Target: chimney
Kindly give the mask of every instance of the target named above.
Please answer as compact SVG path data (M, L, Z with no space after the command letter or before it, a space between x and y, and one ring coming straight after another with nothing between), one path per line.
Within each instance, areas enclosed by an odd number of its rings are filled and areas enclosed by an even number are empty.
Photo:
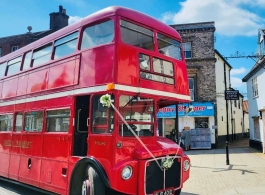
M69 17L70 16L66 15L66 9L63 9L63 6L60 5L59 8L59 12L54 13L50 13L50 29L54 31L56 31L67 26L68 26L68 21Z

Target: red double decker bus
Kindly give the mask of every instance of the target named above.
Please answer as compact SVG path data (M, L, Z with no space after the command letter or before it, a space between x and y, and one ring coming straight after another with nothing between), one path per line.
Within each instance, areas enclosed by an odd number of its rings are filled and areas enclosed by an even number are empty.
M144 195L179 194L184 183L189 177L189 159L178 145L169 139L157 136L157 121L156 114L160 108L173 104L190 101L186 65L181 44L181 37L174 29L146 15L127 8L117 7L109 7L86 17L81 21L58 31L10 54L0 58L0 173L1 179L7 179L48 191L60 194L80 195L131 194ZM106 94L110 95L113 107L104 107L100 101L101 97Z

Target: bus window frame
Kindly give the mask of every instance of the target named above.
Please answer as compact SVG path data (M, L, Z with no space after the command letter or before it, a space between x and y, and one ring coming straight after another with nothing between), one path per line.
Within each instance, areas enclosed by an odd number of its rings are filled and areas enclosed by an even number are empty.
M3 75L1 76L0 74L0 79L6 77L7 63L7 61L3 61L5 62L1 62L0 65L5 66Z
M51 60L55 62L55 61L63 59L73 55L78 51L79 51L79 44L81 33L79 32L81 32L80 28L78 28L71 32L64 35L63 35L55 40L53 40L52 47L52 49ZM74 40L75 39L76 39L76 43L74 52L71 53L63 56L61 56L55 59L55 55L56 47L60 46L64 44ZM66 41L64 41L64 42L57 45L56 46L56 41L57 41L66 37L72 34L75 34L73 33L77 33L77 37L73 39Z
M7 131L1 131L1 126L0 129L0 133L4 133L2 132L8 133L12 133L14 128L14 113L10 112L6 112L8 113L1 113L0 116L3 115L12 115L13 117L11 125L12 124L11 130Z
M135 123L138 125L144 124L149 125L153 128L153 135L149 136L138 136L142 139L147 138L149 139L152 138L156 136L156 128L155 130L157 118L155 113L157 113L158 112L157 107L157 99L153 97L150 98L153 100L153 115L152 122L142 122L136 121L139 123ZM134 97L134 95L137 99L137 101L139 101L138 98L144 98L149 99L148 96L147 96L143 94L139 94L133 93L135 94L127 93L118 93L120 94L116 95L118 97L117 104L118 105L116 105L119 112L120 112L120 97L123 96L129 96ZM133 139L135 138L134 135L128 136L122 136L120 132L120 125L125 125L125 124L118 116L117 122L117 126L116 131L118 135L118 137L128 139ZM136 124L134 123L136 122L129 121L124 118L129 125L132 124Z
M113 17L106 17L106 18L95 21L92 22L86 25L82 26L81 30L79 30L79 38L77 46L78 48L76 49L82 52L88 50L95 49L93 48L101 47L105 45L113 44L116 40L117 34L117 29L116 27L117 21L115 17L115 16ZM112 21L113 23L113 37L112 41L108 42L109 43L100 44L95 46L89 47L83 49L81 48L82 46L83 35L84 31L88 28L108 21Z
M24 112L22 111L18 111L14 112L14 119L13 132L16 133L21 133L23 131L24 127ZM21 130L20 131L16 131L16 124L17 118L16 118L18 113L22 113L22 123Z
M31 50L25 51L23 54L22 63L21 68L21 72L23 72L31 69L32 67L32 61L33 49ZM26 55L29 53L31 53L29 61L29 68L28 66L25 70L24 68L24 65L26 57Z
M156 52L158 47L156 43L156 34L157 30L139 22L133 20L126 17L121 16L117 18L118 32L119 42L130 46L139 49L139 48L144 50L142 51L155 52ZM152 36L153 42L152 40L153 46L153 50L145 49L145 48L132 45L125 42L123 42L121 35L121 20L123 20L127 22L131 23L138 26L149 30L152 31ZM129 29L139 33L141 33L147 36L150 36L149 34L139 31L134 30L136 29L128 28Z
M22 132L25 133L31 133L29 134L34 133L43 133L46 123L45 125L45 116L46 118L45 114L45 110L28 110L26 111L25 109L23 116L23 127ZM43 116L42 126L42 130L40 131L33 131L25 130L26 120L25 122L26 116L26 114L30 112L42 112Z
M53 133L57 133L57 134L61 133L66 134L70 133L71 122L72 116L72 111L70 106L68 107L62 107L47 109L44 110L45 115L44 116L44 133L52 134ZM47 114L48 111L61 110L66 110L64 109L69 109L70 112L69 117L69 126L68 131L48 131L47 124L48 115Z
M32 50L31 63L30 62L31 68L36 68L41 67L51 62L52 60L53 62L52 55L54 48L54 40L52 41L47 43L37 48L35 48ZM48 52L48 56L50 53L50 57L49 60L45 62L40 64L34 65L34 61L35 59L39 59L44 56L45 56L47 55L42 55L36 58L32 58L34 57L34 52L37 52L45 48L50 47L51 45L51 50L49 54Z
M6 64L6 69L5 74L7 77L10 76L15 75L21 72L21 70L23 59L23 54L18 56L17 56L14 58L8 60ZM13 64L19 63L20 61L19 71L18 71L14 73L8 74L9 70L9 67L15 65ZM8 64L14 60L18 59L19 57L20 59L21 60L16 62L16 60L14 63L10 64Z
M91 95L90 102L89 121L89 125L88 130L90 134L97 135L113 135L115 132L115 120L116 114L113 108L113 122L111 123L111 118L110 110L108 110L112 108L113 107L109 108L107 106L107 116L106 131L101 133L96 133L93 129L95 125L94 124L94 119L95 121L94 114L95 116L93 105L93 99L95 96L99 96L99 97L106 94L107 93L98 92L100 93L93 93L95 94ZM114 103L113 103L115 106L115 101L117 94L112 93L109 95L114 96ZM111 129L111 125L113 125L113 129ZM102 126L104 125L100 124L98 125ZM99 109L98 107L97 111ZM99 99L100 101L100 98ZM100 102L99 103L100 105Z

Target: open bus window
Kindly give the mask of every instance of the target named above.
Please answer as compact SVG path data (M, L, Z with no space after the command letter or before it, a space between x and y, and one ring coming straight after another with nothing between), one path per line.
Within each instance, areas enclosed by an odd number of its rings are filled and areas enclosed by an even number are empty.
M8 76L19 72L20 71L22 56L21 56L19 57L18 57L9 61L8 60L7 67L7 71L6 75Z
M17 114L16 112L15 123L15 130L16 132L20 132L22 129L23 115L23 113L22 112L18 112Z
M78 35L78 32L75 32L73 33L55 41L54 48L55 46L54 59L55 59L68 55L74 52L76 48Z
M46 121L47 128L47 132L68 132L70 124L70 109L58 109L60 110L55 110L47 111L46 113L47 123Z
M5 76L6 64L6 62L2 63L0 65L0 78Z
M153 31L143 27L137 25L130 22L124 21L126 20L121 20L120 23L121 34L121 38L123 42L134 46L140 47L147 50L154 50L153 33L154 35Z
M111 20L109 20L109 21L94 25L86 28L83 32L81 46L81 50L93 47L104 44L112 42L114 38L114 22Z
M153 99L129 96L123 95L124 96L120 96L119 103L119 109L121 114L126 121L137 136L153 136L154 134L154 101ZM121 119L119 119L120 126L119 124L120 135L124 137L134 136L130 129L128 128L126 124L123 123Z
M47 62L51 59L52 44L48 44L40 48L33 51L33 55L32 58L33 62L32 63L34 67L37 66L38 66Z
M139 60L140 68L144 70L149 70L150 72L150 56L146 55L140 53L139 56Z
M178 60L182 60L181 49L181 45L179 41L175 40L164 35L158 33L157 35L158 43L158 48L160 53L169 57L170 57L174 58Z
M95 95L93 98L93 104L92 102L93 107L92 114L92 133L96 134L107 133L112 133L114 129L114 111L112 107L103 107L101 103L100 102L100 97L103 95ZM112 94L111 98L113 102L114 100L114 96Z
M12 131L13 125L13 115L11 114L7 114L5 115L0 115L0 131Z
M24 127L24 131L31 132L41 132L43 128L43 112L41 111L34 111L30 112L26 112L25 115Z

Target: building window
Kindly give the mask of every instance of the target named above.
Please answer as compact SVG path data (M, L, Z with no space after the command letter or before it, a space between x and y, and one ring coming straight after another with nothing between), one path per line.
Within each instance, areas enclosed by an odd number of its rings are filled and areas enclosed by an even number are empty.
M19 46L12 46L11 51L12 52L13 52L19 49Z
M194 79L192 78L187 79L189 80L189 90L191 98L191 101L194 101Z
M234 100L234 106L237 107L237 100Z
M238 107L240 110L240 99L238 102Z
M254 129L254 139L259 140L260 140L260 132L259 121L259 117L253 117Z
M209 124L208 117L195 117L195 128L209 128Z
M2 48L0 48L0 57L2 57Z
M185 58L188 59L192 58L191 43L192 42L186 42L188 43L183 43L183 47Z
M257 77L254 77L252 80L252 86L253 98L257 97L258 95L258 88Z

